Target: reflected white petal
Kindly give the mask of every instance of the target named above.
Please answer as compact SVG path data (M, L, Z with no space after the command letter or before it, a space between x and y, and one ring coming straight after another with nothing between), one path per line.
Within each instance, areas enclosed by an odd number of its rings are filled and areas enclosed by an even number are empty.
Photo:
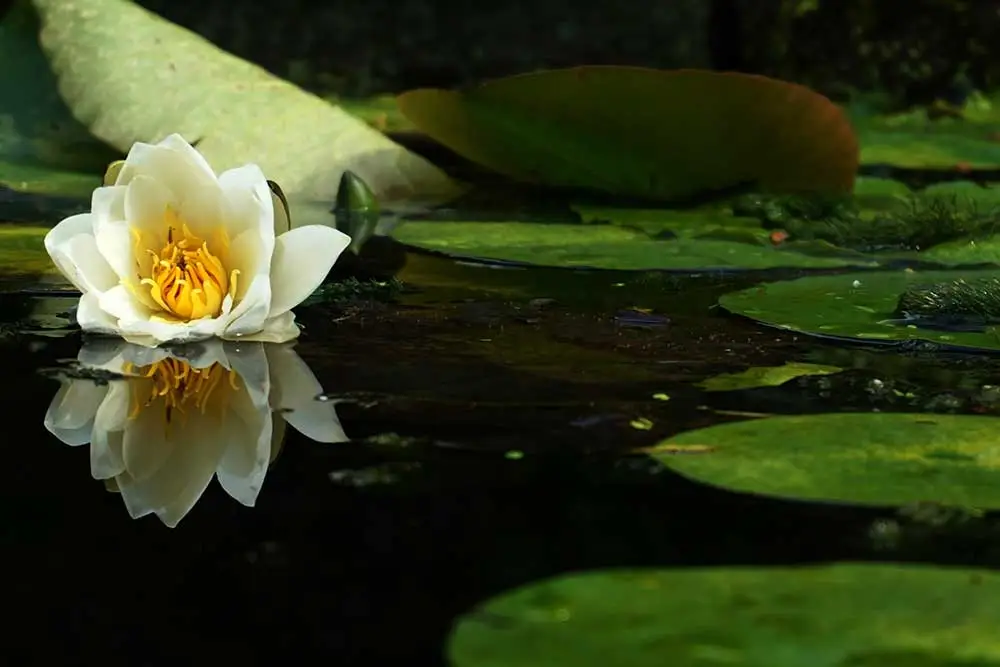
M93 430L94 420L98 410L108 391L108 385L99 385L92 381L80 379L64 382L49 405L44 420L44 425L47 430L67 445L76 446L86 444L90 441Z
M287 311L283 314L265 321L262 330L238 337L242 341L251 341L265 343L285 343L299 337L300 330L295 321L295 314L291 311Z
M269 345L267 350L272 386L271 403L272 409L280 411L287 423L307 437L318 442L328 443L345 442L349 440L342 428L332 402L316 400L323 390L315 376L301 357L288 345Z

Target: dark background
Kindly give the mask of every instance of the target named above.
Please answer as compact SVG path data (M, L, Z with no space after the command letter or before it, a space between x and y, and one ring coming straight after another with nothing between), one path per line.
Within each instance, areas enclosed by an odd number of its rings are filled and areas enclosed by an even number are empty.
M452 85L545 67L581 64L629 64L662 67L709 67L762 73L808 84L840 100L859 90L884 92L893 107L958 96L972 87L989 88L1000 84L1000 3L996 0L657 0L630 3L619 0L511 0L489 3L464 3L453 0L294 0L253 4L236 0L206 0L185 4L174 0L142 0L141 4L204 35L222 47L309 87L357 95L387 92L423 85Z

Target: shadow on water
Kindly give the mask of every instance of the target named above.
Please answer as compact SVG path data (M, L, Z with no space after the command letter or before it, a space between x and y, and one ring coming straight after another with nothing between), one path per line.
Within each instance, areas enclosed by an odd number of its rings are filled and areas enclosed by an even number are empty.
M31 634L6 638L4 652L31 655L33 663L66 663L78 656L106 656L113 662L155 665L217 654L246 666L310 655L336 656L346 665L385 664L404 657L410 665L445 665L444 646L454 618L492 595L550 575L589 568L632 565L789 564L855 559L998 565L1000 532L989 516L960 529L882 510L783 501L728 492L689 481L636 450L677 432L759 413L913 409L871 388L892 378L921 409L978 413L976 380L994 378L1000 366L983 358L890 356L877 349L847 349L764 328L711 310L720 293L758 281L760 276L708 274L696 278L474 267L424 255L408 255L401 276L410 287L390 302L359 299L311 305L299 312L305 333L294 349L315 375L350 442L317 443L289 427L253 510L243 507L214 482L174 530L153 518L131 519L121 497L92 478L88 446L67 447L45 430L42 419L59 387L57 368L89 383L65 363L81 352L79 333L59 331L62 302L19 294L1 297L6 330L0 349L6 380L0 387L7 415L4 553L7 559L6 602L25 627L44 628L60 641L38 643ZM694 384L721 373L790 361L835 363L849 370L827 378L798 378L780 386L710 393ZM639 417L652 425L635 429Z

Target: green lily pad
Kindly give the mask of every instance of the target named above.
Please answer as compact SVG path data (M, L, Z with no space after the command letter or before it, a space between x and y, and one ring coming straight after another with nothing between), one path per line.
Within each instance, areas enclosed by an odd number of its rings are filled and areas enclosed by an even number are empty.
M707 379L695 385L708 391L730 391L761 387L779 386L792 379L805 376L822 375L828 375L841 372L843 369L833 366L796 362L789 362L781 366L751 368L741 372L723 374Z
M193 33L166 21L134 3L123 0L31 0L41 20L40 42L58 79L60 93L74 114L95 136L124 152L136 141L154 141L175 132L194 142L217 171L254 161L288 193L332 202L342 172L348 169L360 175L384 201L413 197L441 197L454 195L458 189L440 170L343 110L272 75L261 68L222 51Z
M727 423L680 434L664 441L661 445L703 445L711 451L697 456L659 456L660 460L671 469L698 481L735 491L788 498L886 506L926 501L986 509L1000 509L1000 452L996 445L1000 418L985 416L891 413L837 413L829 414L783 416Z
M745 316L775 327L821 336L870 342L897 343L907 341L928 341L949 346L1000 350L1000 333L987 329L980 331L956 331L928 329L894 321L894 313L899 298L908 288L962 279L969 280L1000 277L999 269L924 271L887 271L806 277L793 280L766 283L747 289L724 295L719 300L719 305L732 313Z
M618 209L611 212L616 224L575 224L508 222L405 221L392 231L392 237L405 244L458 257L491 259L537 265L632 270L759 269L779 267L813 268L875 265L874 260L862 254L816 242L790 243L774 246L756 220L736 218L726 212L644 211Z
M696 70L665 71L635 67L590 66L536 72L494 80L463 92L424 88L402 94L398 101L403 114L423 132L472 161L519 180L538 184L593 189L617 194L671 200L755 182L768 191L851 191L859 156L855 136L844 114L825 97L798 85L759 76Z
M1000 635L995 631L1000 619L1000 574L987 570L851 563L826 566L767 568L733 567L717 568L608 570L569 574L528 585L495 597L459 620L450 639L448 653L454 667L603 666L628 667L717 667L1000 667Z
M887 164L907 168L954 168L961 164L974 168L1000 168L1000 119L992 114L985 116L968 115L964 118L947 118L929 119L924 110L887 117L866 117L854 119L860 144L860 160L862 164Z

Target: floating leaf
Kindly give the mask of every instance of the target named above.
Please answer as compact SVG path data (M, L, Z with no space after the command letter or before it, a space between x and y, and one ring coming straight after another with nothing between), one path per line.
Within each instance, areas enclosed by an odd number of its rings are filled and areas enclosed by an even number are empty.
M664 464L694 480L735 491L788 498L888 506L927 501L959 506L1000 509L1000 449L996 446L1000 418L987 416L890 413L875 412L784 416L727 423L682 433L662 442L667 445L699 444L716 447L712 454L698 457L661 457Z
M781 366L751 368L741 372L722 374L708 379L695 385L709 391L732 391L760 387L779 386L792 379L805 376L826 375L842 372L841 367L795 362L788 362Z
M435 89L412 90L399 96L400 110L424 133L469 159L520 181L556 186L590 188L617 194L670 200L752 183L769 190L851 192L859 152L854 133L841 110L824 97L802 86L754 75L693 70L664 71L634 67L590 66L537 72L490 81L464 92Z
M876 262L866 256L819 243L772 245L756 220L738 219L723 213L712 214L719 221L716 225L686 212L655 211L650 224L570 224L515 222L457 222L413 220L404 222L392 231L392 236L404 244L463 258L481 258L547 266L638 270L747 269L782 267L807 267L870 266Z
M805 277L793 280L767 283L722 296L718 302L727 311L748 317L772 326L820 336L843 339L854 339L868 343L897 343L909 341L925 341L946 346L1000 350L1000 334L984 327L979 330L955 330L922 328L900 321L895 312L899 298L909 288L963 279L970 280L1000 277L1000 269L952 271L893 271Z
M342 172L348 168L361 176L379 196L388 200L416 196L445 196L453 194L456 188L439 170L340 109L273 76L261 68L222 51L194 33L166 21L135 4L121 0L32 0L42 22L40 40L57 76L62 96L75 115L96 136L124 152L136 141L156 141L175 131L195 143L217 171L254 161L289 193L332 202Z
M860 157L862 164L886 164L907 168L941 168L952 169L962 165L969 168L995 169L1000 166L1000 122L972 122L958 118L927 119L925 113L915 116L859 119L856 124L861 147Z
M995 667L1000 666L1000 635L995 631L1000 619L1000 574L987 570L854 563L828 566L758 568L742 567L611 570L568 574L527 585L494 598L460 618L449 641L450 663L457 667L525 667L529 666L618 667L707 667L726 665L737 667Z

